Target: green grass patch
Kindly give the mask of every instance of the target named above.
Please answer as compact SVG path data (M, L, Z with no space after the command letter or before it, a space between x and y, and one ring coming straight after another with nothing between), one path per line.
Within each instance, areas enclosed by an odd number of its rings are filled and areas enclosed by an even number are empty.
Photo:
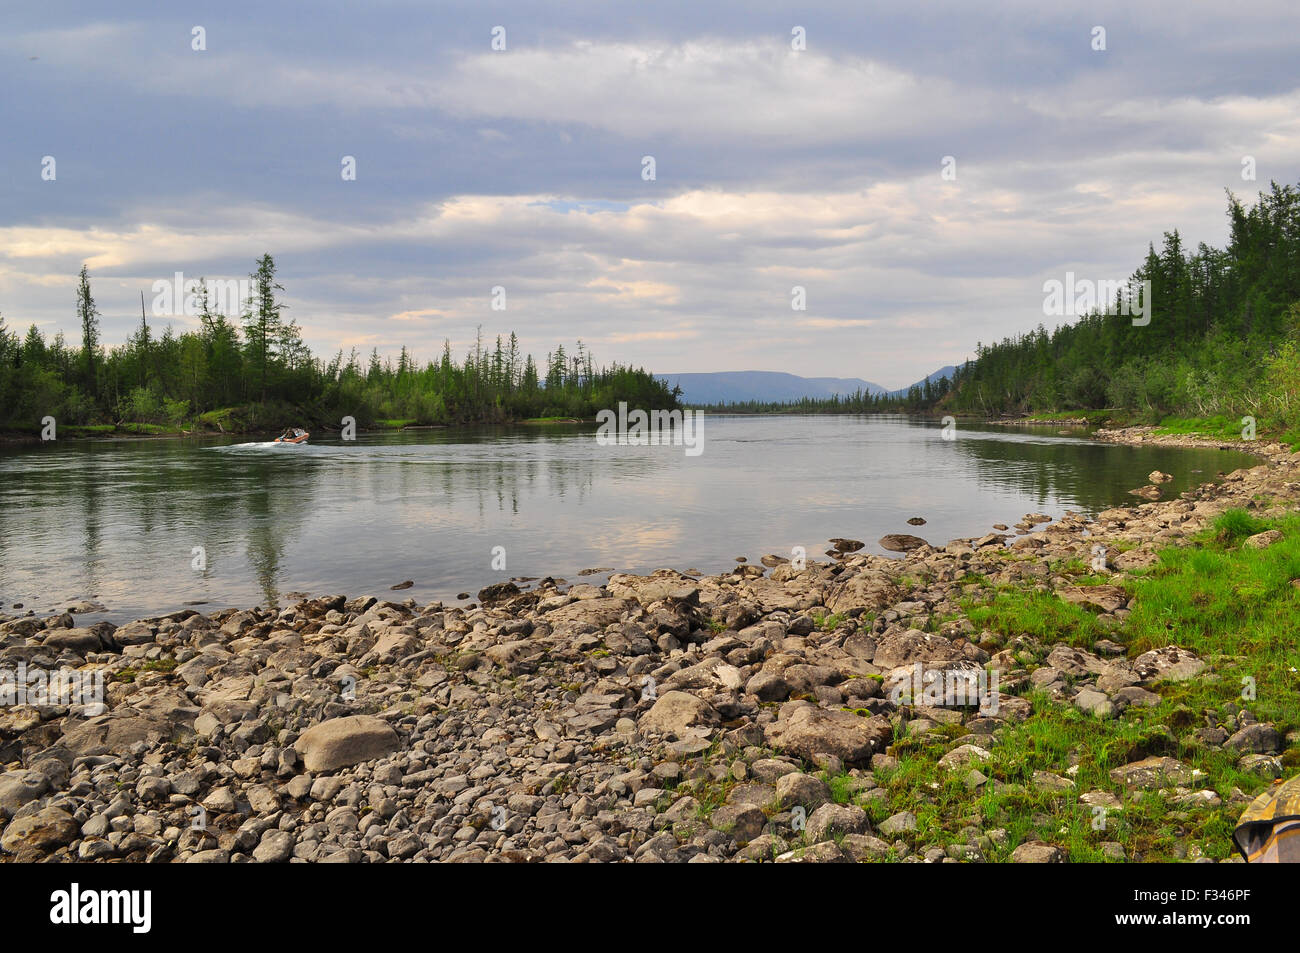
M1241 440L1243 426L1240 419L1217 415L1218 416L1185 418L1167 417L1160 421L1155 432L1164 435L1201 435L1215 439L1230 440Z
M875 823L904 809L917 815L918 829L905 837L914 852L968 842L974 831L984 832L978 846L989 860L1005 860L1023 840L1040 839L1064 849L1072 862L1110 860L1102 844L1118 843L1127 858L1160 861L1232 857L1231 832L1245 804L1231 799L1235 789L1250 798L1269 787L1269 780L1237 769L1238 752L1203 744L1196 736L1210 714L1227 725L1243 707L1285 735L1300 725L1300 589L1291 583L1300 577L1300 514L1267 520L1241 510L1225 512L1191 546L1161 550L1156 566L1129 581L1130 614L1118 629L1104 629L1090 613L1049 593L1003 587L987 601L966 607L971 621L1009 636L1028 634L1043 642L1044 651L1058 641L1087 647L1101 634L1127 645L1129 656L1172 644L1192 650L1207 666L1190 680L1157 683L1158 705L1128 708L1115 719L1100 720L1035 691L1025 695L1034 710L1027 720L1003 728L998 744L972 734L959 739L988 748L991 760L975 765L990 781L973 787L965 783L970 767L945 772L935 762L956 740L943 730L899 731L890 750L899 764L873 772L888 796L858 799ZM1113 769L1152 755L1175 757L1202 773L1187 785L1191 791L1211 790L1220 797L1217 806L1194 797L1189 804L1157 791L1134 798L1109 777ZM1099 812L1079 798L1092 790L1118 795L1123 807ZM1266 529L1281 530L1283 538L1264 549L1242 547L1241 539ZM1063 791L1035 781L1036 770L1073 781ZM1282 755L1284 766L1300 767L1300 748L1292 747ZM984 836L1003 829L1006 838Z
M1231 509L1219 515L1210 526L1214 541L1220 543L1233 543L1264 531L1268 525L1247 511L1240 509Z
M813 614L814 622L821 631L832 632L842 623L848 618L847 614L839 613Z
M1061 642L1089 649L1098 638L1106 637L1107 632L1092 613L1075 604L1066 602L1053 593L1006 587L996 592L991 600L981 603L969 600L963 603L968 617L978 628L986 628L1009 637L1026 634L1044 642L1056 643Z

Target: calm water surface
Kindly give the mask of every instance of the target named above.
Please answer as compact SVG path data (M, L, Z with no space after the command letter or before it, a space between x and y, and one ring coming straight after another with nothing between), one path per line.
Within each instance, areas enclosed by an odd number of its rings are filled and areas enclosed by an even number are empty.
M872 552L883 533L910 532L936 543L987 532L994 522L1014 523L1027 512L1095 511L1126 502L1154 468L1174 475L1165 497L1257 460L1231 451L1117 447L1043 429L962 426L953 441L942 440L938 423L895 417L707 417L700 456L673 446L598 446L591 425L410 432L289 446L226 439L77 441L0 449L0 603L49 612L88 597L104 602L115 622L202 602L208 607L284 603L287 592L378 594L409 578L416 585L392 598L445 599L515 576L576 577L582 568L725 570L742 554L750 559L802 545L816 559L833 535L862 539ZM506 571L493 570L493 547L504 547ZM202 547L207 566L195 569L195 547ZM912 515L929 521L921 528L906 525Z

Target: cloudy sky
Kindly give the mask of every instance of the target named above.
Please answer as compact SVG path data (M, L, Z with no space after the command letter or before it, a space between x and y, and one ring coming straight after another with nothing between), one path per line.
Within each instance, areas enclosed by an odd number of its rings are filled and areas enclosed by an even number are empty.
M10 325L80 336L73 313L75 273L88 263L107 343L120 343L139 319L140 291L172 276L245 277L263 251L275 256L291 313L318 354L353 347L436 357L445 338L462 354L480 324L488 337L513 330L535 355L580 338L604 361L636 362L658 372L766 369L813 375L860 376L893 388L969 356L976 345L1044 323L1043 282L1071 270L1083 278L1125 279L1164 230L1177 226L1188 244L1225 242L1225 187L1248 199L1270 182L1300 180L1300 5L1284 0L1240 4L1095 2L709 3L307 2L222 3L8 3L0 14L0 175L0 311ZM792 287L806 288L806 310L792 310ZM1257 181L1242 180L1245 156L1254 157ZM505 288L505 311L492 309L495 286ZM356 179L343 178L344 156L355 157ZM505 50L493 50L493 28L504 27Z

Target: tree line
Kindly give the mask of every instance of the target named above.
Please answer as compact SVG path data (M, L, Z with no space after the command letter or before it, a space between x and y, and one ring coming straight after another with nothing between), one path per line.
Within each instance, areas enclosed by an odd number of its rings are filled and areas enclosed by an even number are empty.
M649 409L676 409L678 393L643 369L615 364L600 367L580 340L571 353L558 346L540 366L520 349L515 333L486 346L479 331L473 349L458 361L445 341L440 357L421 364L404 346L396 361L382 360L376 349L365 360L354 349L325 360L312 355L282 301L273 257L266 253L249 276L250 297L238 316L219 313L202 278L194 289L199 321L196 329L177 332L170 323L159 333L142 309L140 326L123 345L105 349L87 267L82 266L76 290L76 316L82 332L80 346L69 345L61 331L48 340L33 323L24 335L8 328L0 314L0 428L33 432L47 415L64 425L133 425L156 429L254 429L333 422L350 415L363 425L396 421L420 424L489 423L539 417L589 417L620 402Z
M851 393L838 394L827 397L809 397L786 401L725 401L711 404L691 405L708 412L750 414L853 414L922 412L935 406L948 395L952 381L945 377L934 381L928 379L898 393L872 393L859 389Z
M939 402L948 409L991 415L1095 409L1125 409L1156 421L1169 415L1204 416L1244 414L1272 416L1277 424L1294 426L1296 343L1300 309L1300 191L1274 182L1250 208L1228 193L1229 242L1222 250L1202 243L1189 252L1177 230L1165 233L1159 251L1152 245L1130 282L1150 281L1151 323L1135 327L1130 316L1097 310L1049 332L1043 326L992 345L977 344L977 356L957 369L951 394Z
M1159 251L1151 244L1145 259L1129 279L1129 288L1150 281L1150 322L1140 326L1114 302L1100 302L1078 320L1049 331L1043 326L990 345L976 344L976 357L957 367L953 377L897 395L854 394L777 403L752 401L713 405L705 409L750 413L839 413L918 412L1016 416L1036 412L1111 410L1155 422L1172 416L1213 417L1256 416L1265 429L1293 432L1300 441L1300 190L1274 182L1250 208L1228 193L1229 242L1222 250L1202 243L1189 252L1177 230L1165 233Z

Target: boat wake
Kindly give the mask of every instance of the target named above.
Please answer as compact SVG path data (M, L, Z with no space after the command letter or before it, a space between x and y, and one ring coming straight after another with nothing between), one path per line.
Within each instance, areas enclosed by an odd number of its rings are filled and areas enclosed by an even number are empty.
M295 444L272 441L258 441L233 444L210 448L219 452L252 452L273 450L278 451L302 451L311 449L309 445Z

